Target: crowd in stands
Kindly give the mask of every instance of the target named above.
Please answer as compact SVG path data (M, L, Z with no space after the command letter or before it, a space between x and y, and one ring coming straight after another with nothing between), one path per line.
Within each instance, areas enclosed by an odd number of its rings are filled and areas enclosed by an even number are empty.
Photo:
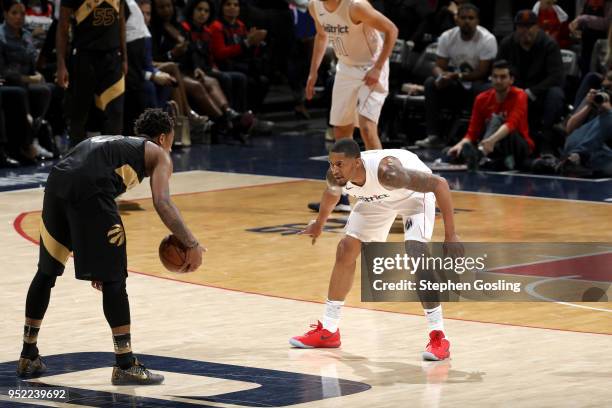
M120 22L115 22L114 12L83 16L83 0L3 0L3 21L0 32L0 167L14 167L59 155L67 146L99 132L131 134L134 120L147 106L169 109L197 143L199 135L210 135L212 143L244 142L255 126L267 130L272 124L258 119L271 84L287 84L296 116L310 118L304 92L315 28L306 8L309 0L107 0L106 4L119 10ZM396 24L400 34L391 62L391 88L379 123L384 146L413 144L414 148L440 150L450 163L467 163L468 167L495 170L518 170L579 176L612 175L612 28L612 0L371 0L372 4ZM100 30L80 24L87 18L95 18L101 25L120 24L125 48L106 32L94 36L106 39L98 45L87 30ZM318 81L324 91L318 103L328 104L335 64L323 64Z
M396 66L395 88L386 107L389 113L383 115L387 141L393 141L394 135L400 133L417 148L441 149L446 160L452 164L465 163L468 167L492 170L517 170L573 176L612 175L612 107L610 103L612 88L609 78L612 74L612 0L554 1L474 1L421 2L401 1L384 2L383 7L401 28L405 21L421 21L423 26L432 26L432 22L443 22L445 30L414 28L403 32L405 42L397 44L392 61ZM410 131L421 126L423 132Z

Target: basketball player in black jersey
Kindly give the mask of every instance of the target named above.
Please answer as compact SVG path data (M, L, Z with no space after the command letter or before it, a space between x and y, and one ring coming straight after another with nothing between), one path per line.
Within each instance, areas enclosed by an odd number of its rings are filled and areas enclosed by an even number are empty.
M117 135L122 133L125 78L127 71L127 50L125 36L126 5L124 0L61 0L60 14L56 38L57 60L57 82L60 87L68 88L67 99L67 117L70 123L71 146L75 146L86 137L86 127L88 123L95 123L103 134ZM69 29L72 21L72 43L68 47ZM67 68L66 61L67 56L70 69Z
M104 314L112 330L116 360L111 379L114 385L160 384L164 377L150 372L132 355L130 333L130 311L126 289L127 263L125 231L114 198L141 182L145 176L149 176L154 206L161 219L174 235L188 248L182 272L195 271L201 264L204 250L187 227L169 195L169 179L173 170L170 152L174 137L172 120L163 110L149 109L136 120L135 133L141 137L100 136L87 139L76 146L52 169L48 178L44 196L40 237L40 251L38 269L29 288L26 303L23 349L18 363L17 373L21 378L40 375L46 368L38 352L37 337L57 276L62 276L68 256L73 252L76 279L91 280L93 286L102 291Z

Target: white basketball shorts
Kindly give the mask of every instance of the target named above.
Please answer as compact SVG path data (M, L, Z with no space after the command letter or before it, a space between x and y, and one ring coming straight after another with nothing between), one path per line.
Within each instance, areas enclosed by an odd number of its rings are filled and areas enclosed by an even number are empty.
M378 84L372 88L366 86L364 79L365 75L371 68L371 66L351 66L338 62L333 88L330 121L331 125L336 126L344 126L352 124L358 127L358 116L361 115L377 123L386 97L388 93L388 85L389 67L387 62L382 71Z
M402 200L388 202L384 201L371 203L359 201L353 208L349 216L345 229L345 233L363 242L385 242L390 229L398 215L402 216L404 231L404 240L412 240L426 243L431 240L435 221L435 197L433 193L415 193L411 196Z

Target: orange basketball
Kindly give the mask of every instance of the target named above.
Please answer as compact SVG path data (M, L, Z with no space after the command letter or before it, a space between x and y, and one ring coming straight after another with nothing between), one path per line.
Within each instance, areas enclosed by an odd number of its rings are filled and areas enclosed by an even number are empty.
M172 235L167 235L161 242L159 246L159 257L162 263L167 270L173 272L179 272L186 259L186 249L176 236Z

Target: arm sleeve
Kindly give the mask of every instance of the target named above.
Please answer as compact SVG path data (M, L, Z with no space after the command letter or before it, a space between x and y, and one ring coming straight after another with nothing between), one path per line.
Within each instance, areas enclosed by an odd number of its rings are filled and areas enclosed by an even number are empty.
M547 75L545 79L536 85L529 87L532 92L538 96L550 88L556 86L562 86L564 81L564 70L560 50L556 42L552 40L547 43L545 52L546 52L545 60L546 58Z
M150 78L159 70L153 65L152 52L152 44L151 37L147 37L149 38L145 38L145 53L144 70L145 70L144 74L146 80L150 80Z
M494 60L498 52L497 40L492 35L486 39L483 43L479 55L480 60L485 61Z
M506 125L511 133L520 128L520 124L527 113L528 101L527 95L524 91L520 91L516 96L513 101L513 106L510 107L508 116L506 121Z
M449 43L449 31L445 31L440 37L438 41L438 43L436 51L437 56L441 58L449 59L449 53L448 49Z
M496 59L499 60L499 59L503 59L507 61L511 64L512 64L511 57L510 59L511 56L509 52L509 41L508 37L506 37L500 42Z

